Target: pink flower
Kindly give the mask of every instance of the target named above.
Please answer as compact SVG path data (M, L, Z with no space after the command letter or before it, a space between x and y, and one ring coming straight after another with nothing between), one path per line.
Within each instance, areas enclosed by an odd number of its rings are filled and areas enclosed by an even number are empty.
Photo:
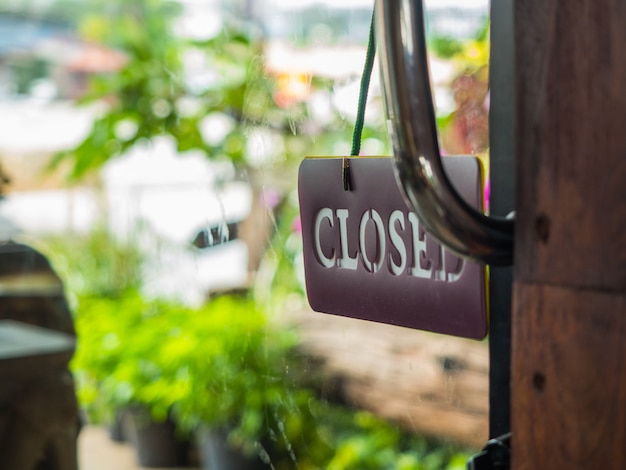
M302 227L301 218L298 216L293 220L292 225L291 227L293 232L297 234L301 234L302 232Z
M270 209L274 209L278 205L280 201L280 194L275 190L271 188L266 188L268 189L264 189L262 196L264 204L265 204L266 208Z

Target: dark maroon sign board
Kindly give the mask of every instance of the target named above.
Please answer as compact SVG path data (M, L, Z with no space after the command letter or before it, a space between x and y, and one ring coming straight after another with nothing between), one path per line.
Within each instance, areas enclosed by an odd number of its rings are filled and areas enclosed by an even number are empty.
M303 236L304 260L307 296L312 309L317 311L457 336L479 339L486 337L487 329L485 266L461 259L449 252L427 234L413 211L409 210L396 182L391 158L359 158L350 158L352 191L344 191L342 179L342 158L307 158L301 164L299 174L299 194ZM467 202L477 208L481 206L482 192L481 170L479 162L474 157L443 157L444 167L457 190Z

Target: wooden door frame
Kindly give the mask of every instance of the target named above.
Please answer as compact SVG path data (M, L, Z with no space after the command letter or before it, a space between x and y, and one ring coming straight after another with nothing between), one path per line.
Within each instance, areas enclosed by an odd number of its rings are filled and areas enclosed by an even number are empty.
M523 0L514 4L516 88L516 216L514 286L512 317L512 389L511 412L513 469L626 469L626 282L626 46L626 4L617 0L580 0L573 2L550 0Z

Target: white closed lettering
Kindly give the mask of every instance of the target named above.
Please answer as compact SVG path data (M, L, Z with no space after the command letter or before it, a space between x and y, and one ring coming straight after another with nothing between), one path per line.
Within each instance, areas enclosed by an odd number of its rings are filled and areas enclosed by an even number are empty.
M449 253L440 245L429 239L416 215L408 211L394 210L386 220L374 209L366 210L360 217L357 237L350 237L349 228L350 210L343 208L334 210L326 207L319 210L315 216L314 231L314 250L319 263L325 268L336 268L357 271L359 264L368 272L374 274L382 271L385 266L393 276L407 276L446 282L457 282L463 275L465 261ZM354 246L349 246L350 240L354 240ZM410 237L410 244L404 241Z
M370 216L370 212L366 212L363 214L359 228L359 245L363 263L365 267L368 271L373 273L379 271L384 262L385 248L385 236L384 225L382 219L377 211L371 209L371 218ZM370 260L366 248L366 231L367 225L370 220L374 223L377 237L375 244L376 250L375 259L374 261Z
M403 232L405 229L405 220L404 213L399 210L394 210L390 216L389 221L389 231L391 243L398 253L399 257L399 263L395 264L391 253L389 257L391 273L398 276L405 272L407 263L407 251L403 241L398 232L396 225L398 225Z
M322 249L320 240L322 220L327 219L331 228L333 227L333 211L329 208L323 208L318 213L315 219L315 228L314 232L315 244L315 249L317 257L320 262L325 268L335 267L335 254L333 249L329 258L325 255Z
M355 253L354 257L350 257L348 245L347 224L347 220L349 213L347 209L337 209L336 213L339 221L341 249L341 257L339 260L339 267L347 269L356 270L358 263L358 255Z

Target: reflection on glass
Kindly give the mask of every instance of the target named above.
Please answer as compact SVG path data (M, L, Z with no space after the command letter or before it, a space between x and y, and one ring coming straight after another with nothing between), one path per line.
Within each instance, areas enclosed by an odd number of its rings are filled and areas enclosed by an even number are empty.
M46 255L63 281L79 340L72 364L81 406L89 417L79 437L79 446L104 446L99 429L121 417L130 447L149 419L177 425L182 437L201 436L208 442L225 434L229 446L272 469L464 468L466 455L486 440L487 392L486 345L309 312L302 283L301 238L295 189L298 163L306 155L342 155L349 151L373 2L216 2L148 0L16 2L0 1L0 126L0 237L30 244ZM486 6L429 2L432 53L431 65L444 149L485 152L483 108L486 90ZM369 94L362 154L389 154L376 72ZM475 95L464 83L481 80L480 96L467 108L467 100ZM183 454L214 459L193 439L197 451ZM89 470L90 452L80 451L83 469Z

